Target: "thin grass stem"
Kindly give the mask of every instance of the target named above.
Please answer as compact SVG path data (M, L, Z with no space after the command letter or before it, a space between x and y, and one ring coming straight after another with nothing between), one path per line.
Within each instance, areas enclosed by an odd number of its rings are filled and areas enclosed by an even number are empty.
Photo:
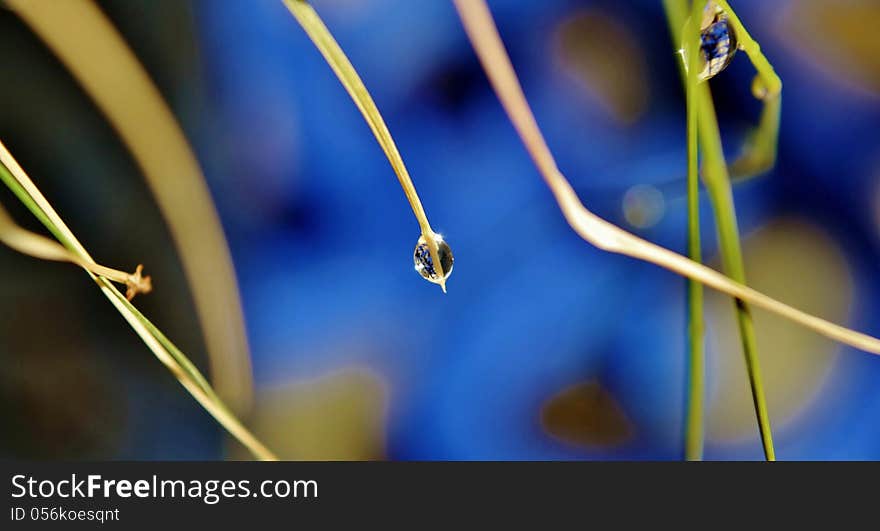
M752 94L764 103L759 124L749 136L740 154L730 165L730 175L735 180L743 180L768 171L775 165L778 148L778 138L780 125L782 97L782 82L769 61L762 52L759 43L754 40L734 10L726 0L714 0L725 12L736 36L739 48L746 53L757 73L752 85Z
M744 284L746 278L736 215L729 175L723 152L717 119L708 83L694 84L692 80L693 70L689 64L685 76L685 87L689 101L696 99L698 127L701 150L704 156L703 178L713 209L723 269L732 279ZM743 351L764 454L767 460L775 460L775 454L769 416L757 352L757 343L750 309L744 300L735 298L734 303ZM698 43L700 38L694 21L700 20L707 4L706 0L697 0L692 3L690 15L686 20L675 20L671 18L673 13L682 13L683 9L667 10L674 41L680 43L682 30L687 31L686 46L692 43ZM764 58L767 67L763 67L758 76L766 77L768 85L781 88L781 83ZM733 25L735 14L725 10ZM688 61L694 61L696 54L686 55ZM754 51L756 44L748 47ZM666 2L667 9L671 2ZM746 39L751 39L746 33ZM778 92L773 95L778 98Z
M762 52L759 43L754 40L733 9L726 0L712 0L724 10L736 34L739 46L748 56L761 80L762 90L755 93L756 98L763 99L779 95L782 90L782 82L769 61Z
M445 274L439 257L437 237L432 229L415 187L389 131L376 105L356 71L326 26L309 3L304 0L283 0L286 6L318 49L360 111L387 157L397 177L419 225L422 235L425 239L434 265L438 273L442 290L446 293Z
M127 287L126 297L130 302L138 293L148 293L152 290L151 278L142 274L142 266L138 265L134 273L129 273L84 260L55 241L19 227L4 208L0 205L0 241L9 247L19 252L39 259L72 263L80 266L94 274L123 285Z
M735 281L745 284L746 277L732 192L726 165L723 154L720 135L708 86L702 83L697 90L699 102L700 125L699 129L703 155L705 160L704 181L714 211L723 270ZM744 299L736 298L734 302L744 355L765 456L767 460L776 460L760 367L757 357L757 345L750 308Z
M147 346L178 380L185 389L234 437L238 440L257 458L263 460L278 460L275 455L245 427L218 396L207 381L190 360L118 291L108 278L97 275L86 267L87 274L98 283L101 290ZM93 260L47 200L2 143L0 141L0 178L33 214L56 238L62 245L82 262L94 264Z
M688 295L688 352L686 412L685 423L685 459L690 460L702 460L704 444L705 348L704 343L704 290L702 284L692 279L687 280ZM686 80L687 86L686 96L687 144L687 212L688 222L687 237L688 257L699 264L702 260L699 210L700 194L698 156L698 110L696 95L698 65L695 41L689 39L685 45L685 55L688 65ZM688 34L696 34L692 17Z
M169 229L179 255L192 295L209 359L212 380L218 391L236 411L247 411L252 401L251 361L235 273L225 237L209 191L197 160L173 114L147 72L112 23L92 0L66 0L62 2L36 2L29 0L9 0L5 3L39 36L69 70L112 125L142 171Z

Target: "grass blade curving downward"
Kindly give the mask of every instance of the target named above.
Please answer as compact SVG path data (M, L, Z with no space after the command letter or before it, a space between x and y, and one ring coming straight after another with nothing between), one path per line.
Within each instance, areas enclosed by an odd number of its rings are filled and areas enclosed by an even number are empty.
M359 109L386 155L399 180L401 186L419 224L421 232L427 243L433 264L442 280L446 277L439 257L437 238L429 223L423 207L411 179L387 127L370 95L356 71L314 9L304 0L283 0L286 6L306 32L334 72ZM446 292L445 280L440 281L441 288Z
M750 135L740 155L730 165L731 176L737 180L746 179L769 170L775 165L777 153L781 112L782 82L770 63L761 51L760 45L752 37L735 12L726 0L714 0L725 12L737 38L739 48L745 52L752 63L757 73L752 84L752 94L764 104L759 124Z

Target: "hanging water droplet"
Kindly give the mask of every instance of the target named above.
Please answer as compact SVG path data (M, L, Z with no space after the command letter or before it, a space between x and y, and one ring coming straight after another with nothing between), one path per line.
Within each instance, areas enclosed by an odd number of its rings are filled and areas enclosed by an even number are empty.
M420 237L417 243L414 253L414 263L415 269L422 277L431 282L437 284L442 284L445 280L449 278L453 268L454 259L451 249L441 236L435 234L435 240L437 244L437 253L443 273L442 278L437 268L435 268L428 244L424 236Z
M698 77L701 82L710 79L725 69L731 62L736 52L738 45L734 29L730 24L726 13L714 2L710 1L705 8L700 33L700 60L701 68Z

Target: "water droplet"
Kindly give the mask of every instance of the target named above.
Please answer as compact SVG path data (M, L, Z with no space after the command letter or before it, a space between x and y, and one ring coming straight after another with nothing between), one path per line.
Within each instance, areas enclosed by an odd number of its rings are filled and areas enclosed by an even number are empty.
M713 2L708 2L701 25L700 44L700 56L701 70L698 76L700 81L704 81L710 79L725 69L731 62L738 47L736 35L724 11Z
M430 282L437 284L441 284L449 278L453 268L454 259L451 249L441 236L435 234L435 240L437 244L437 252L443 273L442 278L434 264L427 241L424 236L420 237L414 251L414 262L415 270L424 278Z

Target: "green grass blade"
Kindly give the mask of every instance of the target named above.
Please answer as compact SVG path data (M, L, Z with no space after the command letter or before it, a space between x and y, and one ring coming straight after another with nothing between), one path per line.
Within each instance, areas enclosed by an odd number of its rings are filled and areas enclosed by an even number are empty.
M705 347L704 342L704 290L702 284L692 279L688 279L688 328L687 407L685 423L685 459L690 460L702 460L704 444ZM691 37L687 40L685 57L689 63L686 78L687 151L687 164L688 256L700 264L702 260L699 207L698 124L697 120L698 114L696 95L698 65L696 50L697 39ZM691 22L684 31L696 38L698 32L695 24Z
M745 284L746 278L738 227L729 175L723 153L720 134L709 87L704 83L698 88L699 108L699 132L705 160L704 181L714 210L723 269L730 277L738 282ZM775 460L775 455L767 406L757 354L757 345L754 333L750 308L742 299L735 299L735 305L745 359L763 447L767 460Z
M109 280L86 271L97 283L105 295L155 355L172 373L190 394L232 435L251 451L255 457L265 460L276 460L275 455L249 431L243 425L220 399L194 364L119 292ZM66 225L48 201L17 163L0 141L0 179L32 213L56 238L65 247L83 260L91 262L92 258Z
M730 165L731 177L737 182L752 178L768 171L775 166L778 148L778 139L781 116L781 94L771 98L765 99L759 124L755 129L750 132L740 154Z
M147 72L112 23L93 0L67 0L63 2L34 2L27 0L7 0L6 5L21 18L58 58L103 113L137 163L168 226L187 279L207 352L212 380L219 394L238 411L246 411L252 400L251 363L235 273L222 227L198 162L177 120Z
M752 86L752 91L755 97L763 101L764 106L758 126L750 134L739 156L730 165L730 172L733 179L738 181L748 179L770 170L775 164L777 155L781 110L781 100L782 82L767 58L763 54L759 44L752 37L735 12L726 0L715 0L718 5L726 11L729 22L736 34L739 48L747 54L757 73Z
M745 273L738 227L729 175L722 148L720 133L708 83L702 83L697 86L695 95L699 140L704 159L703 179L713 208L723 268L728 277L745 285ZM775 454L769 416L757 354L757 347L750 309L743 299L734 300L744 356L750 383L764 453L767 460L775 460ZM682 33L686 21L682 17L688 13L685 0L666 0L666 7L674 42L681 42ZM702 0L696 0L691 17L698 17L705 4ZM694 89L685 79L686 91ZM769 62L758 71L766 73ZM736 15L729 11L732 20Z

